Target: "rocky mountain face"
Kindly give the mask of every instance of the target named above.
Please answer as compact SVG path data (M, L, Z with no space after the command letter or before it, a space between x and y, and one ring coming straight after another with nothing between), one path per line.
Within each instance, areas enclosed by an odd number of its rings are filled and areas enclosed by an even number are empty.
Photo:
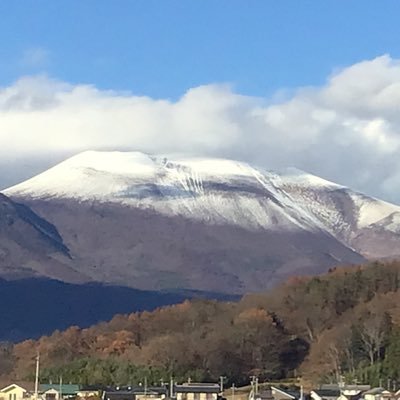
M67 263L82 279L105 282L151 290L184 288L231 293L241 293L265 289L292 275L321 273L338 264L359 263L367 258L396 257L400 252L400 207L372 198L298 170L276 173L231 160L154 156L133 152L85 152L73 157L45 172L5 191L6 195L30 207L57 228L66 250L60 251ZM36 270L38 275L54 277L51 272ZM62 280L69 281L72 277L66 276Z
M10 279L23 277L52 276L59 279L71 281L88 280L79 272L74 270L68 247L64 243L62 238L54 225L50 223L35 213L27 206L13 201L4 195L0 193L0 276Z

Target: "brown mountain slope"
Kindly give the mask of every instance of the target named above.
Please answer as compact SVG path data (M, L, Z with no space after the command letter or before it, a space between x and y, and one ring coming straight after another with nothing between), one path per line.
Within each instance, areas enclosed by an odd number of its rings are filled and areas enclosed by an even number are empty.
M82 274L73 269L69 252L55 226L33 212L29 207L13 201L0 193L0 275L5 278L10 279L33 276L44 276L71 281L79 281L88 280Z
M292 275L313 274L324 272L341 262L358 263L364 261L362 257L325 232L321 231L310 232L298 230L294 232L260 230L250 230L239 226L210 224L178 216L164 216L156 212L111 203L85 202L58 199L40 200L25 199L25 203L57 227L71 252L74 265L85 275L93 280L151 290L182 288L229 293L242 293L263 290L272 286Z

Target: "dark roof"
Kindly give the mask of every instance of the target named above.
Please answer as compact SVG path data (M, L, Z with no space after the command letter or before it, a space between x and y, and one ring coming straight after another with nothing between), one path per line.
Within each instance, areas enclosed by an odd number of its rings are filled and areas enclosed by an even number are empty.
M369 385L346 385L341 388L342 391L349 390L353 390L366 391L371 389L371 386Z
M144 391L145 387L144 385L129 385L125 386L105 387L103 389L109 392L129 392ZM162 386L147 386L147 390L165 392L167 389L166 385Z
M339 397L340 395L340 390L338 389L317 389L312 391L321 397L335 397L335 396Z
M350 390L356 390L361 391L363 392L371 389L371 385L354 385L356 384L351 385L347 385L341 386L337 384L322 384L318 390L337 390L341 391ZM316 390L313 391L316 392Z
M219 393L220 391L220 387L218 384L196 383L189 383L191 384L175 385L174 390L174 392L179 393Z
M80 392L87 391L101 391L108 390L111 388L105 387L107 386L97 385L82 385L79 390Z
M316 392L320 390L339 390L340 392L340 385L338 384L323 384L321 385L320 385L319 389L314 390L312 391Z
M134 392L122 391L107 391L103 393L103 399L108 400L106 399L115 400L131 400L135 398L135 394Z
M164 387L147 387L146 389L142 386L123 386L125 387L107 388L104 392L103 398L108 399L106 398L118 399L122 400L127 398L132 399L136 395L141 394L145 394L145 393L149 395L154 394L158 395L161 394L167 394L167 387L163 386Z

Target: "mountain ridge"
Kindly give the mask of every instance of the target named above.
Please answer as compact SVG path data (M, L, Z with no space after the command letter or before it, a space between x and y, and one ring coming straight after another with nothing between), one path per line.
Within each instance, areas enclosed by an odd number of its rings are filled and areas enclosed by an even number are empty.
M62 236L80 270L91 279L120 284L124 282L132 286L151 290L172 285L193 289L232 291L239 293L264 289L293 274L322 273L338 263L360 263L366 258L397 257L400 253L396 244L400 243L400 207L365 195L342 186L296 169L289 169L285 172L277 173L232 160L149 155L138 152L102 152L90 151L76 155L31 179L6 190L5 194L27 205L59 228ZM247 269L254 278L245 277Z

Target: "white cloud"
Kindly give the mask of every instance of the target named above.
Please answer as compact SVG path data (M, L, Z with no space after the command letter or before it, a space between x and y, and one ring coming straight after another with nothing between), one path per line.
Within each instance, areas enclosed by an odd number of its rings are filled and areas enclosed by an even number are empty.
M289 99L271 105L270 100L239 95L226 85L207 85L191 89L175 102L136 96L132 94L99 90L91 85L73 85L43 77L26 77L0 90L0 154L31 157L48 152L69 154L87 149L132 149L153 152L182 152L244 159L269 168L294 166L372 194L400 202L400 62L384 55L373 60L361 62L337 72L329 78L324 86L298 89Z

